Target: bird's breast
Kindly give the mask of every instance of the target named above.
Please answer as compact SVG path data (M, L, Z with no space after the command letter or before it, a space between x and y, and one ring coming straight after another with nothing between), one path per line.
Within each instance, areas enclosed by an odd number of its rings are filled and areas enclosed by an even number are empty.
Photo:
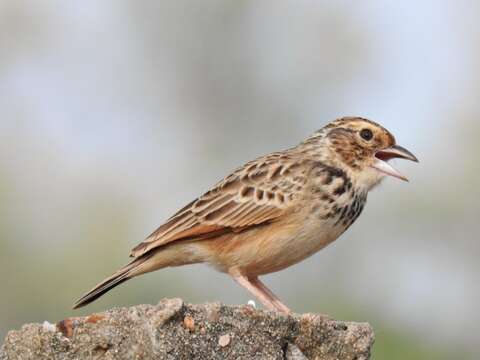
M362 211L366 198L360 194L352 192L352 196L345 194L339 195L335 202L326 201L320 197L314 197L307 201L293 213L280 220L242 232L227 234L215 239L199 241L195 246L199 246L205 255L205 261L210 263L220 270L226 272L233 268L239 269L243 273L247 275L260 275L278 271L297 263L312 255L334 241L352 224Z

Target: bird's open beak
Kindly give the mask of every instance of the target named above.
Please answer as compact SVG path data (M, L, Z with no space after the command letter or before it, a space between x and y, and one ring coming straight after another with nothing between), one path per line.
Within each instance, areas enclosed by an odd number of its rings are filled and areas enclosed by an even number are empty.
M418 162L416 156L406 149L397 145L392 146L392 147L378 151L375 155L376 160L372 167L378 171L387 175L395 177L408 182L408 179L389 164L388 161L395 158L405 159L413 161Z

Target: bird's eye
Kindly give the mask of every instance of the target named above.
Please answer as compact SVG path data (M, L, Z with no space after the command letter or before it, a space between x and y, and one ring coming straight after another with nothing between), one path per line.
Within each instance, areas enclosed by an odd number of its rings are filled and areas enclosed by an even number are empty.
M361 129L360 135L364 140L369 141L373 138L373 132L369 129L363 129L362 131Z

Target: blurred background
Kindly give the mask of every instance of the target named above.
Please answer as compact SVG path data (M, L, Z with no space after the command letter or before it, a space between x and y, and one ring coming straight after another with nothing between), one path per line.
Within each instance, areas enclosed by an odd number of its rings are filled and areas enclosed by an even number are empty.
M480 53L479 1L318 1L306 0L234 1L52 1L4 0L0 2L0 274L0 337L27 322L55 321L113 307L155 302L164 297L181 297L190 302L222 301L230 304L246 303L250 297L227 277L203 265L163 270L128 282L81 311L71 311L72 301L127 261L129 250L171 215L233 169L256 156L294 145L329 121L344 115L360 115L381 122L397 136L397 140L421 158L420 165L400 162L396 165L412 179L409 185L391 178L371 195L364 215L341 239L323 251L296 266L264 278L276 293L297 312L322 312L338 319L370 322L377 331L373 359L478 359L480 245L476 229L479 219Z

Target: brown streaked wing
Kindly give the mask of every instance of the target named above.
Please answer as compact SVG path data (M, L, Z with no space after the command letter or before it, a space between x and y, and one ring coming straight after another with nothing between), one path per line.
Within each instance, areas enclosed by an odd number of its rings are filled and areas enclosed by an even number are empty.
M277 219L282 216L295 199L297 194L301 192L306 181L306 175L307 167L291 158L274 153L246 164L217 184L214 188L179 211L153 233L143 242L132 250L131 256L137 257L155 248L177 240L186 239L202 239L209 238L232 231L236 232Z

